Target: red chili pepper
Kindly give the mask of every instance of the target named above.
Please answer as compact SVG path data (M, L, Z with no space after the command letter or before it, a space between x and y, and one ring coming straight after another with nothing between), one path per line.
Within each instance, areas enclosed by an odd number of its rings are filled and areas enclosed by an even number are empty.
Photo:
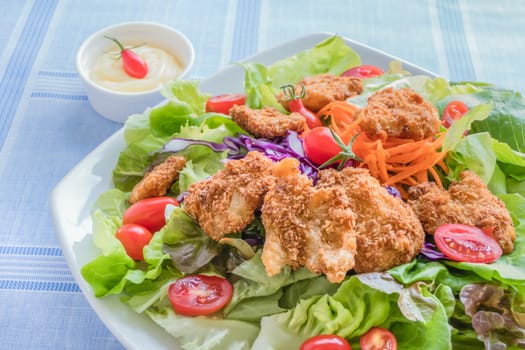
M114 41L118 45L120 49L120 53L124 70L129 76L140 79L145 77L148 72L148 68L146 62L138 55L130 49L124 48L122 44L116 39L112 37L106 36L104 37L108 39Z
M301 98L305 96L306 92L304 85L300 85L302 86L301 93L297 96L293 85L286 85L280 88L284 91L283 92L284 96L288 99L288 104L290 112L297 112L303 116L309 128L312 129L316 127L322 126L320 119L311 111L306 108L303 104Z

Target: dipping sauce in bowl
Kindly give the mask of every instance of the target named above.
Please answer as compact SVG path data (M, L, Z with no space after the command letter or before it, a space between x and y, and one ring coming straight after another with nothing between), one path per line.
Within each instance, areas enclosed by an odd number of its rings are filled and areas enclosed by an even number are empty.
M125 92L138 92L152 90L178 77L182 71L182 65L175 56L160 48L144 44L131 45L126 43L122 43L125 48L129 48L141 58L147 65L148 70L146 76L142 78L135 78L131 76L124 70L122 60L119 49L101 54L96 60L89 74L90 78L94 83L110 90Z
M142 113L149 108L158 104L165 98L160 94L161 87L172 80L184 78L192 68L194 61L194 49L190 41L185 35L170 27L161 24L149 22L127 22L102 29L87 38L77 52L76 63L77 69L86 89L87 97L93 109L103 116L111 120L122 123L132 114ZM148 71L146 75L141 78L135 78L126 73L124 69L119 46L107 37L118 39L125 49L130 49L146 62Z

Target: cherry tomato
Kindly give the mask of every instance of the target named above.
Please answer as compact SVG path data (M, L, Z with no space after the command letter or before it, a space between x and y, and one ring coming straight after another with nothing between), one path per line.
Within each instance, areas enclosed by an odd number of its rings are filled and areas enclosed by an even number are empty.
M468 106L462 102L457 100L452 102L448 103L443 112L442 118L444 127L449 128L455 120L460 119L463 115L469 111Z
M123 69L129 76L140 79L145 77L148 72L148 68L146 62L138 55L130 49L124 48L122 44L117 39L107 36L104 37L115 42L119 46L120 50L120 54L122 59Z
M152 234L149 230L142 226L134 224L127 224L122 226L118 229L116 233L116 237L123 245L127 253L132 259L137 260L144 260L143 253L143 249L150 241L152 237Z
M389 331L383 328L377 327L372 328L360 338L360 346L362 350L397 350L397 341L394 335Z
M364 65L360 66L354 67L342 73L342 76L348 76L362 78L371 78L379 76L380 76L385 73L382 69L376 66L370 65Z
M460 224L446 224L438 227L433 235L437 246L443 254L452 260L464 262L483 263L491 263L498 259L502 254L502 249L495 239L478 228L473 226Z
M188 275L171 284L168 291L169 298L175 312L182 315L191 316L207 315L215 312L223 308L231 299L233 292L233 288L230 282L226 279L217 276L197 275Z
M302 115L306 122L307 126L311 129L322 126L320 119L312 112L304 106L301 99L297 99L288 101L288 105L291 112L296 112Z
M224 94L222 95L214 96L209 98L206 104L206 112L214 112L218 113L229 114L229 110L235 105L245 105L246 95L244 94Z
M341 152L342 150L340 146L335 141L328 127L317 127L307 132L304 137L303 142L304 151L307 158L315 164L320 165L324 163Z
M351 350L351 347L345 338L336 335L330 334L324 334L315 336L308 339L302 344L299 350Z
M320 119L311 111L304 106L302 99L306 94L306 87L301 83L301 89L298 93L295 88L292 84L288 84L281 87L283 91L283 96L287 99L290 112L294 112L298 113L302 115L309 129L322 126Z
M141 200L130 206L125 212L123 216L123 224L135 224L143 226L153 233L158 231L166 224L164 212L167 205L170 204L177 206L179 205L178 201L174 198L164 196L166 197L154 197Z

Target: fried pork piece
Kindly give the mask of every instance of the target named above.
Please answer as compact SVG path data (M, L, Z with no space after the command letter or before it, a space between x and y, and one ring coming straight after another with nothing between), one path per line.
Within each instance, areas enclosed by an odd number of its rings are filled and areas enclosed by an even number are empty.
M424 240L424 231L416 215L410 207L400 199L390 195L386 189L380 185L378 181L369 174L368 170L359 168L346 168L341 172L331 169L324 170L319 173L318 187L330 187L337 185L344 188L346 194L353 204L353 209L357 216L355 228L357 236L357 249L355 257L355 271L359 273L378 271L383 271L395 266L411 261L419 252L423 246Z
M188 194L184 200L184 208L188 214L192 216L209 236L215 240L219 240L226 234L242 231L254 218L254 213L261 205L265 194L273 185L275 180L271 173L272 161L259 152L248 152L245 158L238 160L232 160L225 164L225 168L208 179L192 184L188 190Z
M353 268L356 243L354 227L355 215L351 209L351 205L343 188L336 186L320 189L313 187L310 179L300 173L298 169L299 162L295 159L288 158L275 165L273 173L278 179L276 185L266 194L262 210L262 220L266 233L262 256L263 263L269 276L277 275L286 264L294 268L302 266L315 273L324 273L331 282L342 282L347 272Z
M280 112L275 108L271 107L266 107L258 110L252 109L244 105L235 105L229 112L233 120L244 129L257 137L272 138L282 136L286 136L288 130L292 130L300 133L306 129L306 123L304 117L298 113L291 113L287 115Z
M163 196L167 193L169 188L178 177L179 175L179 171L185 166L186 162L185 158L178 156L171 156L162 163L153 168L150 172L146 173L142 180L133 187L128 201L132 204L146 198Z
M296 96L300 94L303 85L306 90L306 94L302 99L303 105L308 109L314 112L318 111L330 102L337 101L343 101L350 97L363 93L363 87L361 79L354 77L337 76L330 74L322 74L316 76L306 77L295 85ZM286 108L289 109L287 100L282 93L278 97L279 102Z
M430 182L417 185L410 188L408 192L409 196L408 202L419 217L426 232L430 234L434 233L436 228L444 224L458 223L475 226L487 232L491 232L505 254L512 252L513 248L513 242L516 237L515 231L511 217L503 202L492 194L479 176L468 170L460 173L460 181L452 183L446 191L440 188L434 183Z
M372 138L385 134L392 137L407 139L421 140L434 135L438 132L441 122L436 108L430 103L426 101L418 94L409 88L405 88L396 90L392 88L387 88L377 92L370 97L368 101L368 105L361 111L360 116L361 120L360 127L368 136Z

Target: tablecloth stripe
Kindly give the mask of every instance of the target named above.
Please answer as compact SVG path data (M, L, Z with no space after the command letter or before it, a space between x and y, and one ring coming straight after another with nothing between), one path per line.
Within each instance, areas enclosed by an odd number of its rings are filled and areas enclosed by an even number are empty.
M62 256L62 251L60 248L54 247L29 246L2 245L0 245L0 255L32 255L55 256Z
M261 0L244 0L237 2L237 7L231 55L231 61L235 62L245 58L256 53L258 46L257 38L258 38L259 23L261 7Z
M30 281L8 280L0 280L0 290L8 290L31 291L58 292L79 292L81 291L79 287L76 283L50 282Z
M439 0L437 3L437 8L443 41L444 46L444 50L448 63L451 80L460 81L472 81L476 80L476 76L467 41L462 18L460 6L458 0Z
M62 71L55 71L41 70L37 73L39 77L45 77L62 78L75 79L79 79L80 75L76 72Z
M29 95L33 98L40 98L57 99L61 100L80 101L86 101L88 100L87 95L72 95L56 93L48 92L34 92Z
M55 247L21 246L11 245L2 245L0 248L0 290L10 290L52 292L79 293L80 289L76 283L63 256L62 252L59 248Z
M443 39L439 17L437 7L437 3L441 0L430 0L428 8L429 12L429 16L431 24L431 28L434 41L435 51L436 52L440 53L445 51L444 46ZM447 59L445 55L437 54L437 60L439 67L440 76L448 79L450 75L450 71Z
M7 65L5 73L0 82L0 89L3 93L0 96L0 150L2 149L9 129L21 98L22 94L35 60L58 2L57 0L51 0L47 1L35 1L27 19L26 24L21 34L18 42Z

